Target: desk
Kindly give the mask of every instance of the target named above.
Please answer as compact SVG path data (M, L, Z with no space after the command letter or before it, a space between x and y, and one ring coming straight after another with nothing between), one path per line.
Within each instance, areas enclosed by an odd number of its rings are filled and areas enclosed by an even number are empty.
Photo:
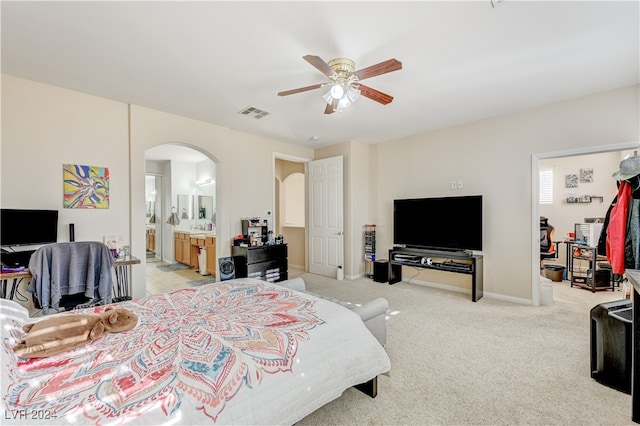
M640 329L638 326L640 323L640 270L627 270L626 275L629 281L633 286L634 290L633 299L633 310L632 355L632 421L636 423L640 423L640 373L639 369L640 355Z
M115 275L115 281L113 289L113 303L127 300L131 300L131 287L129 269L131 265L142 263L138 258L132 256L121 259L117 259L113 264ZM8 280L14 279L8 298L13 300L18 286L22 279L27 279L31 280L32 276L29 270L25 268L25 271L20 272L0 273L0 280L2 284L2 288L0 294L1 298L7 298L7 292Z
M21 272L14 272L0 273L0 279L2 287L0 295L3 298L7 298L7 290L8 280L13 279L13 282L9 297L12 301L14 297L18 286L22 279L28 278L30 280L32 277L28 269Z

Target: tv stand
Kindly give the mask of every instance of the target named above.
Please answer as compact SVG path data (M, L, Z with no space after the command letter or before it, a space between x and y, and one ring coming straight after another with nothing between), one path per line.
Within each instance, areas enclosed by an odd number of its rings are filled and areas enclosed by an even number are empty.
M388 272L390 285L402 281L402 266L408 266L471 275L472 281L472 301L475 302L483 297L483 256L474 254L463 250L452 251L437 249L394 248L389 251Z

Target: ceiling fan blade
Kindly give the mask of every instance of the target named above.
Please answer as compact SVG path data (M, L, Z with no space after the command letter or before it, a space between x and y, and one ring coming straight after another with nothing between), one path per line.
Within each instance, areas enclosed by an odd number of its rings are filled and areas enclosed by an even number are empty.
M302 58L304 59L324 74L329 77L336 75L336 73L324 60L317 56L313 55L307 55Z
M332 102L332 104L327 104L326 108L325 109L324 114L331 114L335 112L337 110L339 101L338 99L334 99Z
M393 97L389 95L369 87L361 84L360 83L359 87L361 95L380 103L384 105L391 103L393 99Z
M278 93L278 96L285 96L298 93L312 90L320 88L324 85L322 84L317 84L313 85L290 90L284 91Z
M378 64L374 65L368 67L354 72L353 74L357 76L359 80L361 80L383 74L402 69L402 63L395 59L389 59Z

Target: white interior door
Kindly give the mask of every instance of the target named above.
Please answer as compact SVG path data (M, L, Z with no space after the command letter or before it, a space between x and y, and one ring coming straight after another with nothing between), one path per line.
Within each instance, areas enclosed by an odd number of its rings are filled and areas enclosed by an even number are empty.
M344 267L343 262L344 251L343 240L343 156L338 156L309 162L308 170L309 218L309 272L332 277L336 277L338 265Z

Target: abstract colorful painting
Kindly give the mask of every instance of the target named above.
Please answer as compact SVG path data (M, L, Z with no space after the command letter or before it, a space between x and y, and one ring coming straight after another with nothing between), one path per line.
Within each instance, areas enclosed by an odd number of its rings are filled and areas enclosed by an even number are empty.
M63 173L64 208L83 209L109 209L109 173L108 168L104 167L80 165L63 164Z

